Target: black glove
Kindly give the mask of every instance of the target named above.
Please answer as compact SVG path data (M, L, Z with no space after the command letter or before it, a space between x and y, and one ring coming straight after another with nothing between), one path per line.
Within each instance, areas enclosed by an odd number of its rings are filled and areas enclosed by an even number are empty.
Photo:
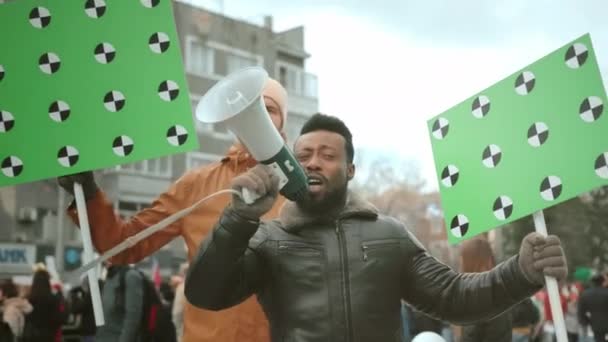
M259 164L243 174L234 178L232 182L231 188L239 192L246 188L259 196L252 204L247 204L239 195L233 195L232 198L231 206L238 215L249 220L256 221L271 209L275 202L279 191L279 180L270 167L262 164Z
M555 277L558 281L563 280L567 277L568 271L566 258L559 239L556 235L551 235L545 238L538 233L534 232L527 235L522 241L519 254L519 266L528 280L532 282L540 285L544 284L544 276Z
M73 196L74 194L74 183L77 182L81 184L83 188L84 195L86 200L88 200L93 197L98 190L98 188L95 182L93 172L91 171L87 171L85 172L69 175L58 177L58 184L67 192Z

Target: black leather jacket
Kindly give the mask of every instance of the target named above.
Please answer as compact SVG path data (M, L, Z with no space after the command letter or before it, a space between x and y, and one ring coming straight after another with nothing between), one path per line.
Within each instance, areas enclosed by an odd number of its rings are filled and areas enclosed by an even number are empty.
M337 219L327 222L326 218L312 218L304 216L293 203L288 202L282 211L280 219L261 224L245 220L229 208L225 210L213 232L203 243L198 254L191 263L185 286L186 297L193 305L210 310L220 310L236 305L251 295L256 294L269 320L273 342L371 342L402 341L403 336L400 312L400 299L433 316L459 324L469 323L496 316L541 288L525 279L515 256L491 271L478 274L459 274L429 255L411 233L398 220L378 214L370 204L352 197Z

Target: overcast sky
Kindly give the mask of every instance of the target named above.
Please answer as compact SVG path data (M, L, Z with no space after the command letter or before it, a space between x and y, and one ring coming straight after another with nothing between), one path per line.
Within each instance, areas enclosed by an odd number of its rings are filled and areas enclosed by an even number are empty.
M407 0L289 0L223 0L185 0L215 11L223 10L225 15L260 22L264 15L273 15L275 31L305 25L306 50L312 55L305 68L319 77L320 111L343 118L354 133L355 146L381 151L398 161L411 160L418 163L430 189L438 189L429 135L426 128L426 121L585 33L590 33L604 78L608 78L608 0L503 0L499 1Z

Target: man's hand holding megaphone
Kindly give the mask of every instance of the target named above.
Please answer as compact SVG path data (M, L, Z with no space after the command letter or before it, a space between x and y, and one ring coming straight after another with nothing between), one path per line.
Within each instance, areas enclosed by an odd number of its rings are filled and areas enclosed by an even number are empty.
M232 189L242 194L245 188L246 189L256 194L257 198L252 204L247 204L241 196L234 194L232 198L231 206L235 213L245 219L253 221L257 221L272 208L279 194L279 177L273 172L271 168L263 164L258 164L243 174L233 179L231 186Z

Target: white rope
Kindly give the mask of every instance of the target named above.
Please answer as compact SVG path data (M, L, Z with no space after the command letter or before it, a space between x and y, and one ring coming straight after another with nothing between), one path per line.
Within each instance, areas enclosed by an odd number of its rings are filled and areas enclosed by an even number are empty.
M86 271L94 268L98 265L129 248L133 246L142 240L159 231L190 213L203 203L216 196L227 193L232 193L242 198L243 197L241 193L232 189L224 189L205 197L187 208L183 209L138 233L126 239L119 244L110 249L97 258L84 265L75 271L75 275L79 275Z

